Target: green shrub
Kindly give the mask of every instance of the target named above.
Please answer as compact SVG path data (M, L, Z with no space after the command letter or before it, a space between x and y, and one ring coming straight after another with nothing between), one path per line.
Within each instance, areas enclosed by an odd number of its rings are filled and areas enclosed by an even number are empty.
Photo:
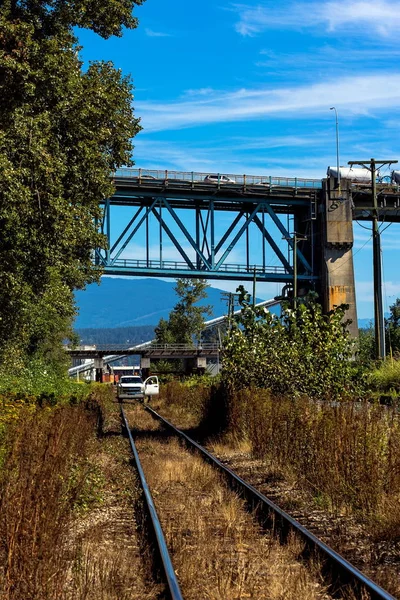
M339 307L327 314L323 314L321 306L311 299L294 310L287 306L283 307L281 319L263 307L254 307L249 305L246 292L241 285L241 312L232 322L224 341L222 381L230 391L252 387L269 389L276 395L305 396L330 400L351 398L361 393L363 386L363 375L353 362L354 344L346 329L347 324L344 320L346 306Z
M400 401L400 360L389 360L389 359L379 365L369 373L367 378L369 387L372 393L372 397L376 397L380 400L386 400L391 403Z

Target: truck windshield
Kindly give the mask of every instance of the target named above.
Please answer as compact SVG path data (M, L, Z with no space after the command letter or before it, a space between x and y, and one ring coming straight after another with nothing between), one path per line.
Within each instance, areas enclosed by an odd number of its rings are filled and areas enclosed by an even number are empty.
M123 383L142 383L142 381L141 377L137 376L131 376L133 377L125 376L123 377L121 377L120 381L121 385Z

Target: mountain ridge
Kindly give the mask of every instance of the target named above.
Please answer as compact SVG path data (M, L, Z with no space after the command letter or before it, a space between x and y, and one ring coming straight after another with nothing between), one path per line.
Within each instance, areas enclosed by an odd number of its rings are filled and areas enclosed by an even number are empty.
M77 305L79 312L74 325L75 329L137 327L147 325L156 326L161 318L167 319L171 311L179 300L174 289L176 285L176 280L166 281L153 278L133 278L103 277L100 284L91 284L84 290L78 290L75 295ZM221 316L227 312L227 302L221 295L229 293L224 290L211 286L206 290L207 298L198 304L202 305L209 304L213 307L213 314L210 318ZM373 325L373 317L358 319L358 328L368 328ZM385 313L385 317L391 315Z
M84 290L78 290L75 294L76 301L79 312L74 324L74 329L125 327L148 325L157 325L161 318L167 319L171 311L177 303L179 299L174 289L176 285L176 280L166 281L150 278L141 279L131 278L103 277L100 284L91 284ZM207 298L199 302L199 305L211 304L214 313L209 318L221 316L227 312L227 302L221 297L227 291L212 287L206 289Z

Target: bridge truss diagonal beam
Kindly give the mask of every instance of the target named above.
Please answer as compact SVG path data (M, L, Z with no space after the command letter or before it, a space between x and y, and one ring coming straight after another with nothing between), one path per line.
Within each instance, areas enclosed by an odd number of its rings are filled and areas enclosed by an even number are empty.
M105 274L120 275L171 277L193 277L248 281L256 276L257 281L290 283L293 279L293 269L280 241L283 236L287 248L293 248L293 242L281 219L282 214L293 215L303 223L310 219L310 200L289 195L286 199L257 187L257 193L238 191L236 195L211 188L208 194L185 191L176 183L176 189L165 186L158 190L145 189L132 182L132 188L123 184L112 198L103 201L104 213L103 220L99 225L108 238L108 250L95 249L95 263L103 265ZM298 274L299 279L310 282L317 279L309 263L309 247L314 243L311 239L305 246L304 254L297 248L298 263L301 268ZM146 187L155 187L152 182L146 183Z
M242 236L244 232L248 230L248 226L253 220L260 208L259 203L254 209L251 214L246 220L225 251L223 255L216 265L217 270L225 261L228 256L235 246L238 241Z
M291 235L286 229L278 217L272 209L268 202L265 206L270 216L278 228L281 232L283 236L288 242L288 243L294 252L294 242L291 238ZM297 248L297 256L298 258L305 268L307 272L311 273L312 270L310 265L306 259L301 251Z
M181 231L196 253L202 261L205 267L211 270L211 266L209 262L188 231L186 227L176 213L172 208L166 198L164 198L164 203L171 216Z
M165 222L162 217L161 210L160 211L160 215L154 207L152 212L160 224L163 229L167 234L169 238L173 243L175 247L189 267L194 270L195 268L192 262L189 258L168 226Z
M273 239L257 215L256 214L254 221L260 230L262 234L280 260L282 264L288 272L293 272L293 269Z

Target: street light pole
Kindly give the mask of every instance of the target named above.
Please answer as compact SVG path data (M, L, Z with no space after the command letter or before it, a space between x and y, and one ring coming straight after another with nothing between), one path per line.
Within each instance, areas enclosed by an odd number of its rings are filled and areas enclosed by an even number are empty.
M336 148L337 168L337 173L338 183L339 193L340 191L341 180L340 175L339 152L339 135L338 120L338 116L336 107L331 107L330 110L334 110L335 112L336 128Z

